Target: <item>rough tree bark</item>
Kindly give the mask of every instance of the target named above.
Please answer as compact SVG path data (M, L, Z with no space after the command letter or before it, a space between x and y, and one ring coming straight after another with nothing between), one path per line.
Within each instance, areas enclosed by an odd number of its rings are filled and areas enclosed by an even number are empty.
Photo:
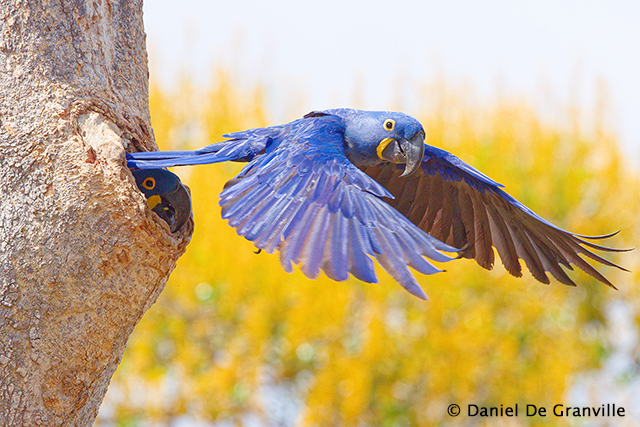
M155 147L148 111L148 75L141 0L0 0L0 425L91 425L129 336L142 314L155 302L179 256L184 252L193 228L192 220L179 233L171 234L167 225L148 209L124 162L125 151Z

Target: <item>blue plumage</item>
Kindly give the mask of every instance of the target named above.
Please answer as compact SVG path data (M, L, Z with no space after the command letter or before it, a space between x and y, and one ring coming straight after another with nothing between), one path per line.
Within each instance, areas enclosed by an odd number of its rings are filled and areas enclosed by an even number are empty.
M227 183L220 196L222 215L237 232L268 253L279 251L283 268L290 272L293 264L300 264L305 275L314 279L322 269L333 280L345 280L349 273L366 282L376 282L372 257L409 292L422 298L426 296L407 267L428 275L441 271L428 260L444 262L452 259L446 252L474 259L485 268L493 267L495 246L508 272L516 276L522 275L519 259L523 259L536 279L548 284L547 271L564 284L574 285L563 269L575 264L604 283L614 286L579 255L584 255L598 262L615 266L586 248L617 251L582 240L591 237L575 235L555 227L503 191L501 185L446 151L424 144L425 131L417 120L402 113L336 109L312 112L301 119L283 125L249 130L225 135L229 140L192 151L133 153L127 155L129 168L146 169L234 161L248 162L236 177Z

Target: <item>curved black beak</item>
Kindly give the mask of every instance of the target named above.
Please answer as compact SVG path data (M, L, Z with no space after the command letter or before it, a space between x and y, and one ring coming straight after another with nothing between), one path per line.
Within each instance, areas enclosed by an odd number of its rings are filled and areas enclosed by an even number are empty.
M421 166L424 155L424 141L425 135L423 131L421 131L412 139L408 141L405 140L403 145L401 140L400 149L404 151L406 167L401 177L410 175L416 172Z
M166 193L160 195L160 202L156 204L151 209L168 224L172 233L180 229L189 219L191 215L191 201L189 193L182 184L178 184L176 188L172 192Z
M420 168L424 154L424 142L425 134L421 130L413 139L409 140L402 138L395 139L387 138L380 142L377 149L378 157L383 160L398 164L405 164L405 169L401 176L402 177L410 175L417 171Z

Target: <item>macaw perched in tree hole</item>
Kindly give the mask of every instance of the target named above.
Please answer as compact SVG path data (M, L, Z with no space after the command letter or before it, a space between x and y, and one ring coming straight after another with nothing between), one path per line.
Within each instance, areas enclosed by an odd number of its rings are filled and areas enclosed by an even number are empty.
M408 266L426 275L441 272L430 261L445 262L459 257L472 258L485 269L493 268L495 247L507 271L518 278L522 275L521 258L537 281L549 284L548 272L563 284L576 286L562 267L572 270L572 263L608 286L614 285L580 255L602 264L622 268L594 253L592 249L615 252L625 250L600 246L588 240L609 238L617 233L600 236L582 236L562 230L539 216L505 192L501 185L446 151L424 144L425 132L417 120L403 113L362 111L353 109L333 109L311 112L301 119L282 125L248 130L224 135L229 140L192 151L144 152L127 154L128 166L143 171L182 165L193 165L232 161L248 162L241 172L226 184L220 195L221 214L237 232L266 252L278 251L283 268L292 272L292 263L299 264L306 277L315 278L322 269L332 280L341 281L348 279L348 273L365 282L376 282L373 258L401 285L413 295L427 299Z
M191 199L189 194L186 189L182 184L178 176L164 169L139 169L132 172L137 186L143 193L147 199L147 204L149 208L164 220L169 225L171 232L175 232L179 229L187 222L191 215Z

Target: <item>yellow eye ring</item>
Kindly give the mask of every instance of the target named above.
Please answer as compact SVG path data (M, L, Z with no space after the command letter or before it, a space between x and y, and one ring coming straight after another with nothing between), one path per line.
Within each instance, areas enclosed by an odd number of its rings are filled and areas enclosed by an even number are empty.
M395 121L392 119L386 119L383 125L385 130L390 131L391 131L394 129L395 125Z
M151 190L154 188L155 188L156 183L154 178L150 177L148 177L142 182L142 186L146 189Z

